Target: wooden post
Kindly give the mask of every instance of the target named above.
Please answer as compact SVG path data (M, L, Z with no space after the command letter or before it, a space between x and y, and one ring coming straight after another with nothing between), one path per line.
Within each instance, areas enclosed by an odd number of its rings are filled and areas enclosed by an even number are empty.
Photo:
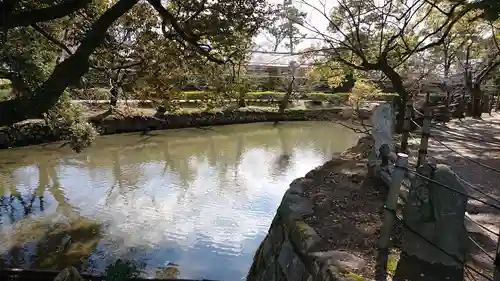
M389 251L390 235L396 220L394 212L396 211L399 192L400 192L401 184L404 178L408 164L408 155L403 153L398 153L395 167L392 176L392 180L390 185L385 207L383 224L381 228L380 237L378 243L378 256L376 278L378 280L385 280L384 277L387 272L387 263Z
M420 148L419 146L418 154L417 167L418 167L422 164L423 164L426 159L427 155L428 142L430 134L432 115L432 109L428 107L425 108L423 123L421 135Z
M408 163L408 155L403 153L398 153L397 155L398 157L394 171L392 175L392 180L386 202L386 208L389 209L385 211L384 217L384 221L382 226L381 231L379 242L379 248L387 248L390 238L390 233L395 220L394 214L392 212L396 210L399 191L400 191L401 183L403 181L406 170Z
M408 151L408 142L409 134L411 126L411 122L413 110L413 103L411 98L409 98L406 104L405 115L405 117L403 127L403 131L401 143L401 151L399 152L407 153Z

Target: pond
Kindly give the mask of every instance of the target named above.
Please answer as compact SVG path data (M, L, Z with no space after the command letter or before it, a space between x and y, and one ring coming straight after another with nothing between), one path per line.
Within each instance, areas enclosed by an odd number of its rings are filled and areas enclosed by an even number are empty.
M43 269L60 269L72 265L88 273L102 274L107 266L118 259L132 261L141 266L144 277L201 278L226 281L243 280L252 262L253 254L265 236L283 195L291 181L355 144L359 136L347 128L331 122L296 122L277 125L263 123L161 131L155 131L146 136L137 133L99 137L94 146L77 155L61 143L4 150L0 152L0 266Z

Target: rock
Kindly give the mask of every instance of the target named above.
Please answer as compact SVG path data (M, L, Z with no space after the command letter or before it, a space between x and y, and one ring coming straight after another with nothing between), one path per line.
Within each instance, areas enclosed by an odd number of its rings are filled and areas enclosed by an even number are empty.
M364 260L360 258L355 256L349 252L343 251L332 250L332 251L321 252L317 252L310 254L319 260L320 263L328 263L329 265L333 265L339 268L340 271L348 272L350 271L362 269L366 264Z
M284 244L278 257L278 262L280 266L286 277L286 281L301 281L303 276L307 272L305 266L300 259L296 254L293 249L293 247L290 242L286 241Z
M305 178L298 178L294 180L293 180L289 187L289 189L290 193L295 194L302 194L304 191Z
M452 255L464 262L466 254L466 246L468 242L467 233L464 223L467 201L467 197L459 193L467 194L462 184L453 171L447 165L439 165L435 167L427 164L420 167L417 172L430 178L459 192L452 191L435 183L429 182L416 176L412 183L407 202L404 207L404 220L409 227L443 250L440 250L406 228L403 228L403 251L409 255L430 263L462 268L462 264L442 251Z
M279 208L278 207L278 212L282 217L286 221L292 221L300 218L304 216L312 214L314 212L312 203L308 199L301 196L293 193L289 189L285 194L283 198Z
M84 280L80 275L75 267L69 267L67 268L66 268L59 273L54 280L55 281L84 281Z
M300 250L302 254L306 255L310 252L314 251L314 248L318 248L323 240L320 237L312 227L306 223L302 221L298 220L299 221L295 221L294 227L291 231L290 236L292 243L297 247L295 248Z

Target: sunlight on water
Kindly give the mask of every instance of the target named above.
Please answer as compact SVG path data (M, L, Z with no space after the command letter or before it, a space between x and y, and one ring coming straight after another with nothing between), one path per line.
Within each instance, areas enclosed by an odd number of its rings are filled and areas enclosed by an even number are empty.
M283 195L289 183L355 143L357 135L345 128L324 122L284 123L277 127L267 124L236 125L204 129L190 129L156 132L150 137L141 137L137 134L102 137L92 148L78 155L56 145L51 145L0 151L0 196L0 245L1 265L31 268L61 268L70 264L88 272L101 273L107 264L119 258L143 262L145 275L153 277L163 267L170 262L180 265L180 277L225 280L239 280L244 278L251 264L254 252L266 234Z

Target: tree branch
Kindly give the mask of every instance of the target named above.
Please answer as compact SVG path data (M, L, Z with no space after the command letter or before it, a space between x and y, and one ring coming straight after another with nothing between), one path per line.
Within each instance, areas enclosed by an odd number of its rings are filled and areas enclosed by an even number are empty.
M73 54L71 50L65 45L50 34L47 32L36 23L30 25L34 29L51 42L63 50L69 55L71 55Z
M0 10L0 28L7 29L24 26L29 26L36 23L41 22L52 20L66 16L72 13L85 7L93 1L91 0L67 0L63 2L63 3L44 8L28 11L23 11L16 13L11 12L13 11L5 11L4 9Z
M167 35L165 27L166 23L170 24L170 25L181 39L185 41L189 44L194 47L197 52L204 56L211 61L217 63L222 64L227 62L223 60L215 57L210 53L210 49L208 50L204 48L198 43L199 37L189 31L183 30L178 21L167 9L165 9L161 3L161 0L147 0L155 9L159 13L163 20L162 29L163 33Z
M39 118L57 102L59 98L67 87L74 84L88 71L89 65L89 57L99 45L103 42L108 29L115 21L130 10L139 0L119 0L101 16L94 23L77 49L71 56L56 66L48 79L30 95L23 96L12 100L5 101L0 103L0 126L12 124L30 118Z

